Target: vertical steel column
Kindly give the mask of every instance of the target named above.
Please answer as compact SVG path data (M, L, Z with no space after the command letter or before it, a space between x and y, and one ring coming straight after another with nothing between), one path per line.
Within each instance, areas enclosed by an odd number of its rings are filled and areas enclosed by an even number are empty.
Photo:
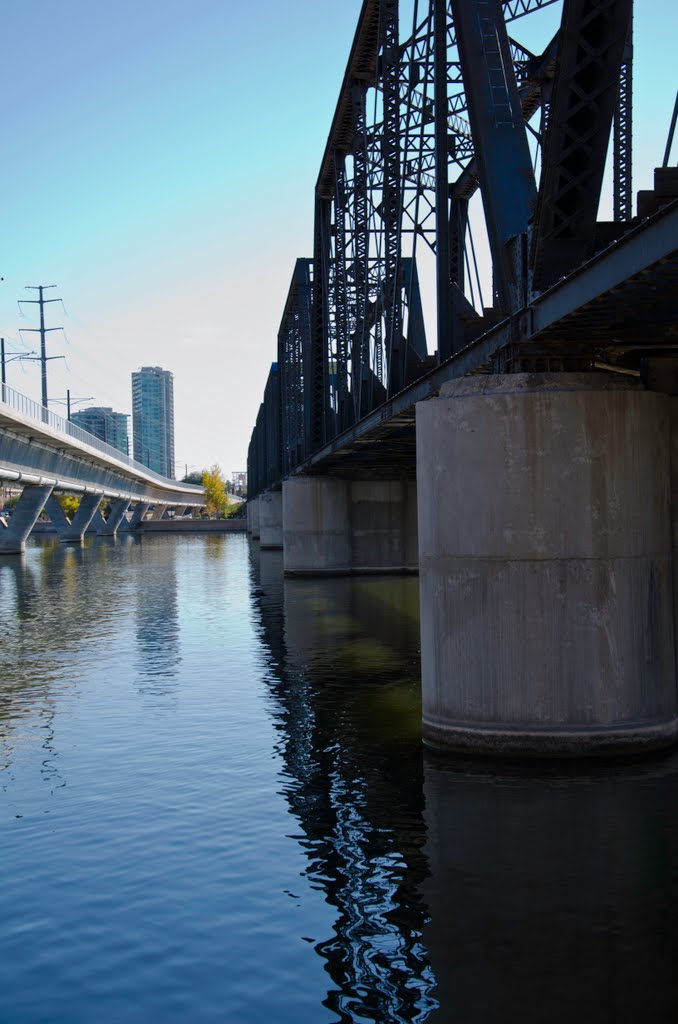
M310 455L324 444L328 433L327 414L327 367L329 268L329 221L330 203L316 194L315 212L313 268L312 339L306 395L309 411L309 445L306 454Z
M452 354L454 350L454 340L452 336L450 268L448 152L448 23L447 0L432 0L433 7L435 154L436 261L437 315L437 333L438 363Z
M399 120L399 82L400 60L398 41L398 0L380 0L380 44L382 57L381 66L383 109L383 127L381 143L381 153L383 176L381 213L384 226L384 273L383 286L388 378L388 395L395 394L405 386L407 355L402 334L402 322L400 272L400 225L402 210L400 171Z
M353 271L355 291L355 329L352 346L352 379L354 418L358 420L369 411L366 407L364 386L369 368L369 326L367 322L368 292L368 253L369 243L367 159L366 120L366 92L363 83L354 83L351 90L353 119L355 128L353 149L354 173L354 233L355 255Z
M631 16L622 65L620 69L619 92L614 118L613 146L614 152L613 192L613 216L615 221L629 221L633 216L632 165L632 131L633 127L632 108L633 56L633 25Z
M335 253L334 258L333 297L335 340L337 409L337 428L339 432L347 428L351 421L351 409L348 382L348 340L350 319L348 304L349 291L346 270L346 207L345 162L343 155L335 153L334 161L335 183L335 197L334 201L335 219Z

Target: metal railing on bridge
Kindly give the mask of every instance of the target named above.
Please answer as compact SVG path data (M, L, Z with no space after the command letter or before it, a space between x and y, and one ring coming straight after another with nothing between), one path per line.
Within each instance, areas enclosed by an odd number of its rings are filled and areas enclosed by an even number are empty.
M64 434L100 452L107 457L159 482L166 483L167 478L156 472L68 420L14 389L5 383L0 388L1 403L23 416L27 417L59 433Z

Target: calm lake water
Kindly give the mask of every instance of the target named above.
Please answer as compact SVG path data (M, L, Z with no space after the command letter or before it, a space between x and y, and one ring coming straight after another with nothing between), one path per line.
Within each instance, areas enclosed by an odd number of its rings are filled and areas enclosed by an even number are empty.
M505 1022L673 1022L678 1018L678 756L586 767L481 764L439 760L421 750L417 579L283 580L281 553L262 552L243 535L89 539L83 548L33 541L24 558L0 556L0 785L1 789L0 1020L3 1024L212 1024L325 1024L331 1022L498 1024Z

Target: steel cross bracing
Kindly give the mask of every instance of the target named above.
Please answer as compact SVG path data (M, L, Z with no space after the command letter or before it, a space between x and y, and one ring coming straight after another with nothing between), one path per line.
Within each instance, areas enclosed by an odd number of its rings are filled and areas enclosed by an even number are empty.
M279 334L277 374L268 383L280 390L277 458L264 450L275 442L264 410L257 432L267 435L251 446L252 460L263 459L266 468L251 473L269 487L323 446L517 310L615 236L595 223L612 122L615 220L621 224L631 219L631 0L364 0L316 186L313 257L297 263ZM514 360L502 368L520 368L521 346L513 345ZM425 309L429 319L429 339L424 331Z

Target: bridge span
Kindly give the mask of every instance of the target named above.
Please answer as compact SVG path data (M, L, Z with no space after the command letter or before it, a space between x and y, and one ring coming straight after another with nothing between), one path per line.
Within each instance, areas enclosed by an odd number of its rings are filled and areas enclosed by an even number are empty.
M24 552L26 540L43 510L48 513L62 541L81 542L87 529L92 526L101 535L115 536L118 530L134 529L148 512L150 505L155 506L154 515L160 516L168 507L174 507L181 513L204 506L203 488L162 477L133 459L6 385L1 385L0 406L0 480L21 489L21 495L9 522L0 517L0 554ZM72 522L67 518L56 498L57 493L80 496L80 506ZM104 519L99 507L104 498L111 502L108 517Z
M651 189L632 196L632 0L364 0L315 190L313 256L297 260L278 332L277 349L249 447L249 528L262 547L281 547L287 575L418 571L420 579L424 740L438 749L512 755L581 755L654 749L677 740L676 621L678 582L678 168L668 165L670 142ZM536 29L521 43L521 30L557 1L561 27L535 49ZM598 220L608 150L613 174L613 220ZM491 282L483 281L478 236L484 237L491 262ZM433 304L424 285L434 280Z

